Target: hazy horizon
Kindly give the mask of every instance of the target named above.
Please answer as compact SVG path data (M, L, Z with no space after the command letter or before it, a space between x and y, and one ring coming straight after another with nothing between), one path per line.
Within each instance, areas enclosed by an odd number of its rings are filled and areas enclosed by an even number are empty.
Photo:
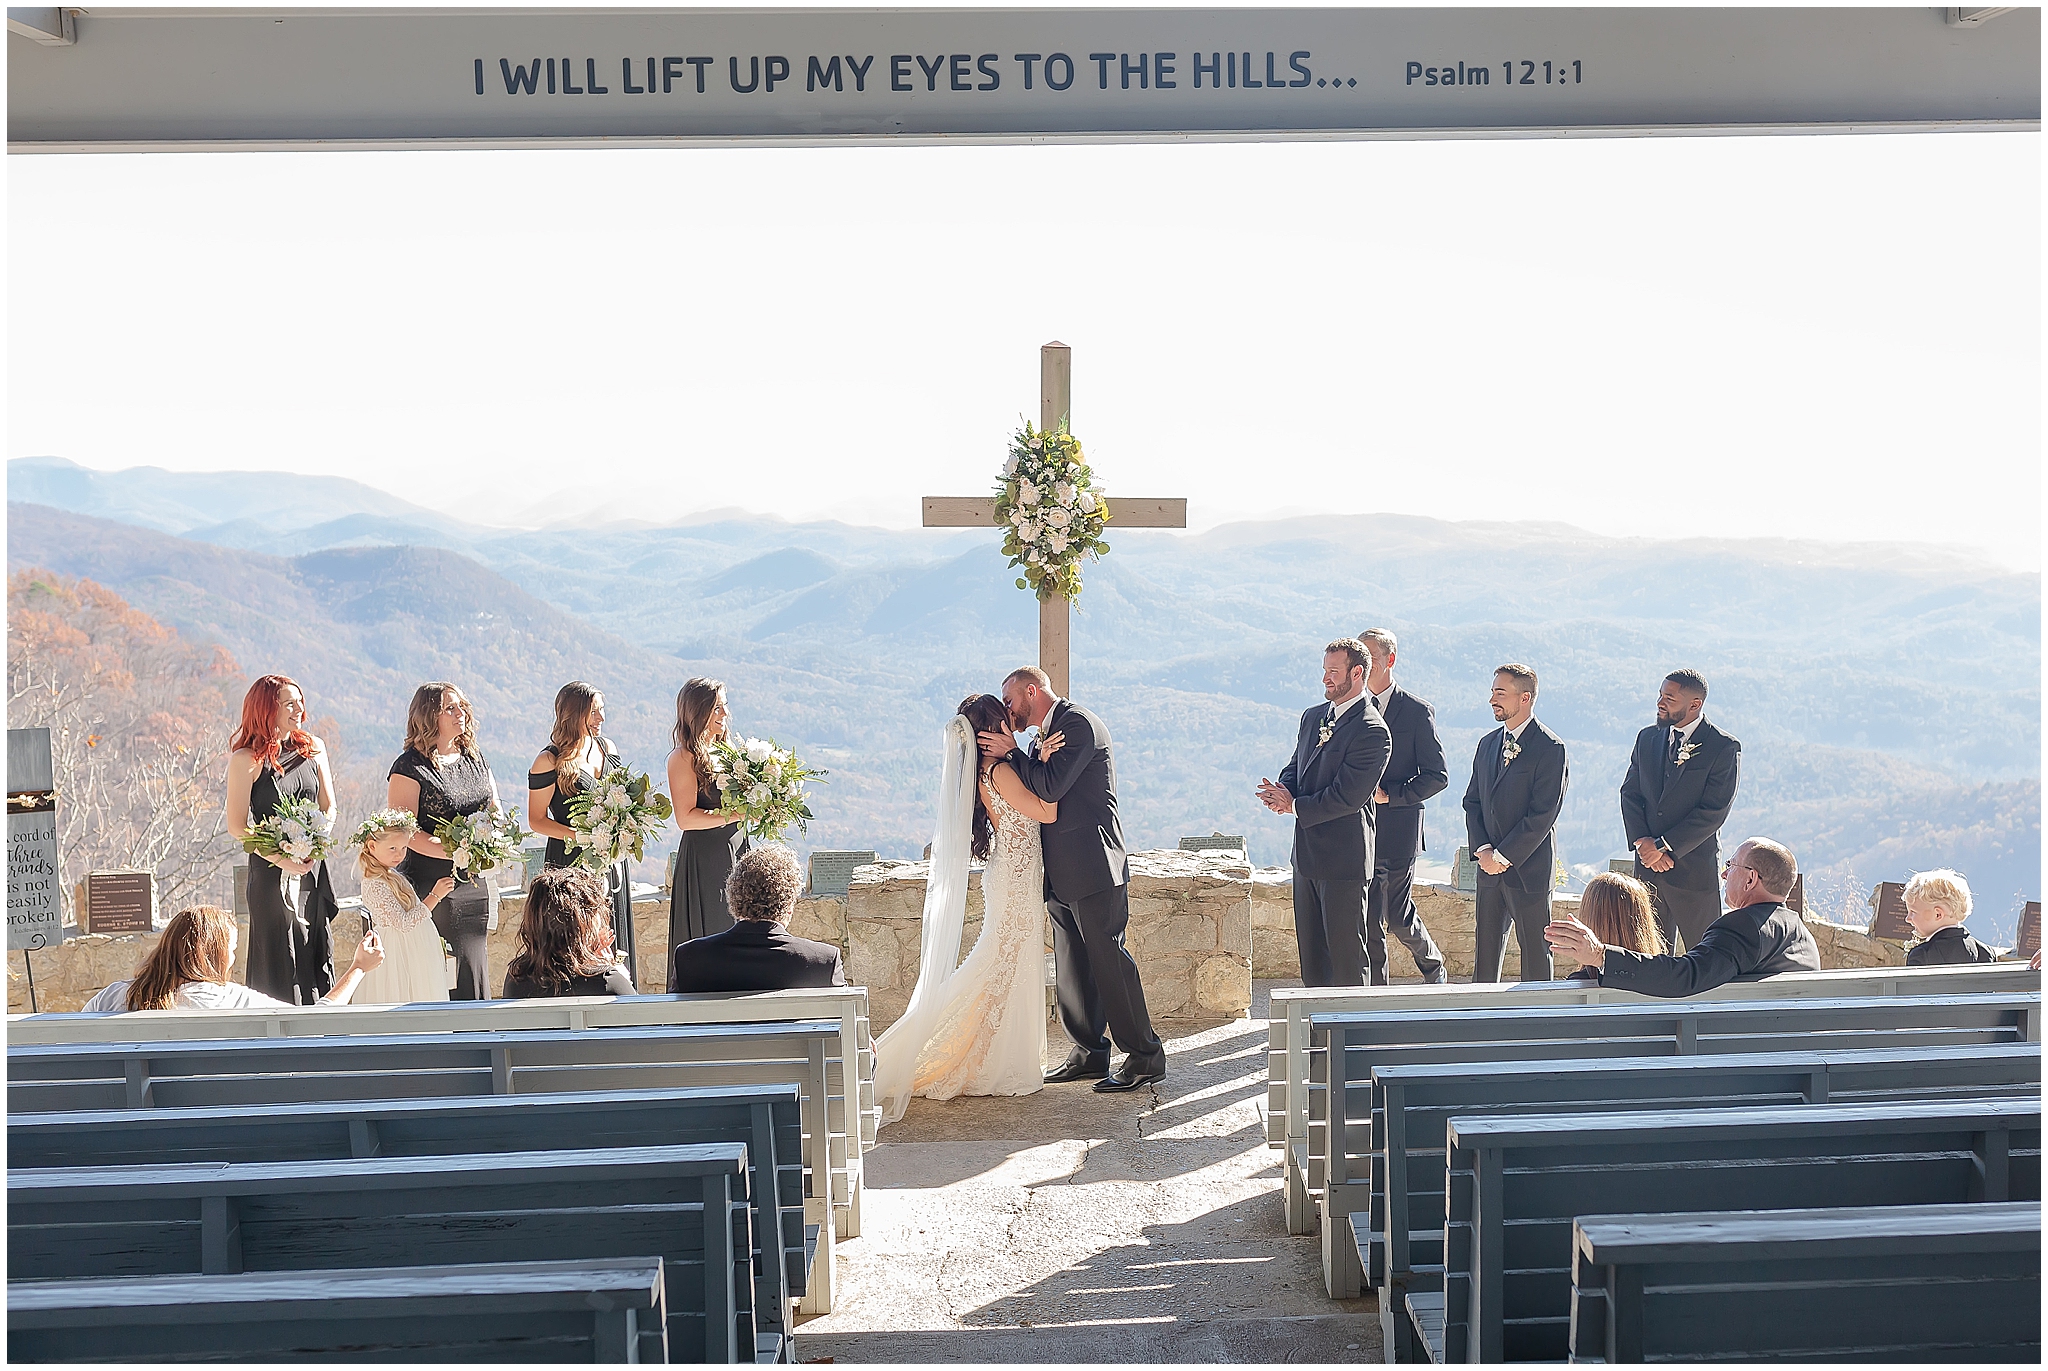
M1188 530L1144 530L1145 539L1196 536L1228 528L1298 520L1376 516L1429 519L1456 526L1495 524L1568 529L1595 541L1679 544L1726 542L1742 544L1802 543L1854 552L1901 545L1979 563L2010 573L2040 575L2040 567L2013 564L1978 546L1934 540L1829 538L1793 539L1781 534L1740 535L1697 533L1660 537L1653 533L1608 533L1565 519L1487 519L1390 510L1327 511L1307 507L1278 509L1233 517L1198 518L1191 500ZM958 541L968 530L939 528L925 531L914 515L895 522L834 517L828 514L797 519L776 510L729 505L697 510L666 519L609 516L597 509L548 522L521 521L513 517L485 518L472 511L446 516L491 532L538 532L586 530L684 528L728 519L763 521L795 527L812 524L836 524L855 530L928 533L934 543ZM282 467L189 469L179 471L146 463L96 468L52 452L9 458L10 471L15 462L61 460L106 475L153 470L187 476L301 474ZM430 514L439 512L417 505L405 495L358 475L336 476L375 490ZM964 489L952 493L977 494L983 491ZM10 483L8 500L17 499Z

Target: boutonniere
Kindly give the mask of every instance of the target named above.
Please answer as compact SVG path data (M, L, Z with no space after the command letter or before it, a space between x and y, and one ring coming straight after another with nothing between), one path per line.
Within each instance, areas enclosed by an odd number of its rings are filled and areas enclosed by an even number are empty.
M1502 750L1503 764L1510 764L1519 754L1521 747L1518 740L1511 734L1504 734Z
M1699 750L1700 744L1689 739L1682 743L1675 757L1674 767L1682 767Z
M1319 728L1317 743L1318 750L1329 741L1335 731L1336 721L1334 717L1326 715Z

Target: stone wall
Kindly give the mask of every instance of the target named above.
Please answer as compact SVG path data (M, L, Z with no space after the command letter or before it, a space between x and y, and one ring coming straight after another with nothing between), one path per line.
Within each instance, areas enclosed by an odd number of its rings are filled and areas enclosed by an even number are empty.
M1863 930L1831 922L1809 913L1805 918L1805 924L1816 940L1824 969L1860 969L1906 965L1906 947L1903 942L1873 937Z
M1285 868L1253 869L1236 860L1168 850L1132 854L1131 922L1126 941L1141 966L1150 1009L1157 1019L1239 1017L1249 1010L1251 979L1299 979L1290 872ZM916 977L920 952L925 863L885 862L858 869L847 897L803 898L791 925L793 933L841 947L851 982L868 985L875 1033L901 1017ZM46 1011L77 1010L102 986L130 976L155 942L153 935L73 936L56 948L7 955L9 1013L29 1012L24 957L33 956L39 1006ZM1450 886L1417 885L1416 905L1456 980L1470 980L1475 949L1472 896ZM1905 965L1905 945L1808 915L1825 968L1864 968ZM640 991L660 994L666 987L669 902L665 893L634 905ZM496 990L517 947L523 899L514 895L501 902L499 929L489 939L490 984ZM347 966L360 936L360 920L346 912L334 924L337 969ZM971 876L962 956L972 948L983 915L979 872ZM1396 983L1421 979L1404 945L1389 939L1390 976ZM1519 952L1510 933L1503 979L1519 976ZM242 980L248 936L244 919L235 976ZM1553 974L1563 977L1577 964L1558 955ZM1557 910L1576 911L1576 896L1557 896Z
M1253 875L1253 975L1262 979L1296 979L1300 976L1293 922L1291 875L1287 868L1262 868ZM1420 917L1444 956L1453 980L1471 980L1476 946L1474 896L1449 886L1417 884L1413 894ZM1824 969L1858 969L1905 965L1904 943L1872 937L1866 931L1807 915L1806 923L1816 940ZM1394 982L1419 981L1420 976L1404 944L1389 937L1389 976ZM1508 934L1502 980L1516 980L1520 973L1519 950L1512 932ZM1559 893L1552 901L1555 912L1577 914L1578 896ZM1568 955L1553 953L1553 975L1562 978L1579 965Z
M1240 860L1169 850L1131 854L1130 921L1125 941L1142 968L1149 1011L1158 1019L1244 1017L1251 1003L1252 951L1250 868ZM880 862L855 871L842 912L849 977L869 988L871 1023L878 1033L902 1015L917 977L921 957L922 913L928 866L922 862ZM962 946L963 959L978 935L983 912L980 873L971 873ZM1049 925L1044 950L1052 952Z
M75 1011L108 983L130 977L155 944L157 935L81 936L74 934L60 946L29 954L15 952L8 955L8 1013L27 1013L29 1002L23 956L33 955L38 1005L43 1011ZM639 956L637 989L655 995L666 990L669 901L665 890L658 898L644 899L634 905L635 938ZM525 905L522 895L501 900L499 925L487 941L489 983L494 992L502 986L506 968L519 949L518 929ZM844 899L822 897L801 899L791 929L800 936L844 945ZM332 924L337 972L346 968L361 937L361 921L353 912L345 911ZM247 919L242 917L234 978L243 981L249 940Z

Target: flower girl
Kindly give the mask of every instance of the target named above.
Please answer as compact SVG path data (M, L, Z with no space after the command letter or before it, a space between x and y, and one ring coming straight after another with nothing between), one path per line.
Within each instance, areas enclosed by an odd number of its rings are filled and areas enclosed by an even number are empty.
M418 822L409 810L388 809L375 812L357 828L350 842L360 848L358 862L366 927L375 928L386 951L383 965L368 973L354 996L354 1003L407 1003L447 1000L448 986L442 939L431 918L433 909L455 888L453 876L443 877L421 900L405 877L394 870L405 855Z

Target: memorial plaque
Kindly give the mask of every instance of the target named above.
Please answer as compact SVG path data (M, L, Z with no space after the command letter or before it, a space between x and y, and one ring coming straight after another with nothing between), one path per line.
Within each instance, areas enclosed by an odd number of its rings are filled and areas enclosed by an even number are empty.
M1873 918L1868 930L1870 936L1897 941L1906 941L1914 936L1907 921L1903 882L1883 882L1876 887L1867 903L1873 909Z
M877 861L877 852L864 850L818 850L811 854L809 866L809 894L813 896L845 896L849 890L851 876L856 868Z
M1795 883L1785 902L1787 908L1803 917L1806 910L1804 894L1803 873L1797 873L1795 877Z
M2028 959L2041 950L2041 902L2031 900L2025 906L2019 922L2016 944L2013 955L2018 958Z
M9 950L32 950L51 946L63 940L56 820L55 810L47 808L29 812L8 813L8 875L7 920Z
M83 921L88 931L94 934L127 934L152 932L155 905L153 873L146 871L91 872L87 878L87 918Z
M1476 892L1478 868L1466 847L1461 846L1455 851L1453 867L1455 887L1461 892Z
M1219 833L1213 833L1205 837L1182 837L1177 845L1181 851L1199 852L1206 850L1229 850L1241 852L1247 852L1246 841L1244 835L1227 835Z
M1608 868L1609 873L1622 875L1633 876L1636 868L1636 862L1633 857L1609 859Z

